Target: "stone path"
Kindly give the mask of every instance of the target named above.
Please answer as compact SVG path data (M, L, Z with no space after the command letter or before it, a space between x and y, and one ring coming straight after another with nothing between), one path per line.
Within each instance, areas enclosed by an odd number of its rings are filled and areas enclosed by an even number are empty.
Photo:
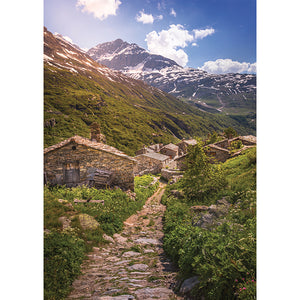
M82 274L78 279L73 282L73 290L67 299L119 300L138 299L184 299L174 294L172 290L176 281L176 271L172 264L164 254L162 247L162 240L163 236L162 227L162 217L166 207L160 203L161 198L164 192L165 184L161 183L156 193L147 200L142 210L128 218L124 223L124 228L121 234L116 234L111 238L111 242L100 249L95 247L92 253L88 254L88 259L82 266Z

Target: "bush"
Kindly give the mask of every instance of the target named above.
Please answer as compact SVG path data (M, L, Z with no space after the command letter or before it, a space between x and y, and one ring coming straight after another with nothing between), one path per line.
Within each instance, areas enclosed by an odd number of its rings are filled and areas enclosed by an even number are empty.
M188 154L186 158L186 163L187 169L185 172L182 180L183 190L188 199L192 199L203 200L223 189L227 185L223 172L222 168L220 164L210 164L209 159L205 154L202 142L199 139L197 145L189 148Z
M44 298L49 300L64 299L70 291L70 286L75 278L80 274L80 266L84 258L85 246L84 241L71 234L56 232L51 232L53 233L46 234L44 238Z

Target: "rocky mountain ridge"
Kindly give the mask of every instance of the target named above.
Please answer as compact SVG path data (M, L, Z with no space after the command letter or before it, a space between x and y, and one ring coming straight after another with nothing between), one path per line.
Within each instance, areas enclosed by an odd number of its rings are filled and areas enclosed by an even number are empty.
M181 67L175 62L162 56L150 54L149 52L135 44L130 44L119 39L111 42L100 44L88 50L88 54L96 61L113 69L121 71L125 74L132 78L142 80L147 83L179 98L182 98L203 110L213 112L238 113L246 114L255 112L256 108L256 75L252 74L241 74L237 73L221 74L211 74L199 69Z
M149 52L134 43L130 44L120 39L110 42L100 44L88 50L86 53L96 61L107 66L108 67L115 70L125 71L136 70L144 71L161 69L166 67L177 66L179 67L177 63L172 60L159 55L150 54Z

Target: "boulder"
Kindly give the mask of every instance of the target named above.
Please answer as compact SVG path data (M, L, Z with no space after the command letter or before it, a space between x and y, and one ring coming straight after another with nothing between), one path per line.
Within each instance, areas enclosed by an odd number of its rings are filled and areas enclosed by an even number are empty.
M139 289L133 292L137 297L137 299L173 299L170 297L175 295L174 294L172 290L164 287L157 287L153 288L147 287L145 288Z
M142 271L146 271L149 267L148 265L144 264L135 264L133 265L129 267L128 266L128 270Z
M171 195L179 199L185 198L184 197L184 193L181 191L175 190L171 190L170 192L170 196Z
M109 241L107 242L114 243L115 242L113 238L105 234L103 234L103 236L104 240Z
M180 293L183 294L189 293L197 284L199 284L200 281L198 280L198 276L194 276L194 277L189 278L185 280L182 284L180 288Z
M64 216L60 217L59 216L58 221L62 224L63 230L64 230L70 227L71 227L71 220Z
M93 230L100 226L100 224L91 216L87 214L79 214L79 216L78 216L80 224L84 230Z
M208 206L201 205L198 205L190 207L190 209L196 212L200 212L209 210L208 209Z

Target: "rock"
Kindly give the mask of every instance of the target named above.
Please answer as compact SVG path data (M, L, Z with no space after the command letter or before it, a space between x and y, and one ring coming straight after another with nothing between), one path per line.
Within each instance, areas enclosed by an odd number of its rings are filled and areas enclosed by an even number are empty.
M180 293L183 294L189 293L200 281L198 280L198 276L195 276L185 280L182 284L180 288Z
M135 297L131 295L121 295L117 296L96 296L92 297L92 300L131 300L135 299Z
M130 199L135 200L136 196L136 193L132 192L131 190L127 190L126 193L126 194Z
M137 290L133 292L137 297L137 299L170 299L170 296L174 294L172 290L167 288L161 287L152 288L146 287L147 288Z
M149 267L148 265L144 264L135 264L127 268L130 270L141 271L146 271Z
M79 220L81 225L84 230L93 230L100 226L100 224L91 216L87 214L79 214Z
M223 199L217 200L217 204L220 205L230 206L230 204L226 199L226 197L221 198Z
M103 238L107 241L111 243L115 243L114 239L111 237L105 234L103 234Z
M136 243L141 244L150 244L157 245L161 243L156 239L148 238L147 238L139 238L135 240Z
M145 254L150 253L154 253L155 251L151 249L145 249L144 252Z
M184 197L184 193L181 191L175 190L171 190L170 193L171 195L179 199L185 198Z
M122 244L126 243L127 242L127 238L123 237L119 234L114 234L113 237L117 243Z
M58 220L61 224L62 223L63 230L64 230L71 227L70 224L71 224L71 220L64 216L60 217L59 216Z
M227 214L228 210L228 206L222 205L211 205L208 209L209 212L213 214L217 217L223 216L223 215Z
M190 209L197 212L206 211L208 210L208 206L201 205L198 205L190 207Z
M137 256L141 255L141 253L133 251L130 251L123 253L122 257L130 257Z

